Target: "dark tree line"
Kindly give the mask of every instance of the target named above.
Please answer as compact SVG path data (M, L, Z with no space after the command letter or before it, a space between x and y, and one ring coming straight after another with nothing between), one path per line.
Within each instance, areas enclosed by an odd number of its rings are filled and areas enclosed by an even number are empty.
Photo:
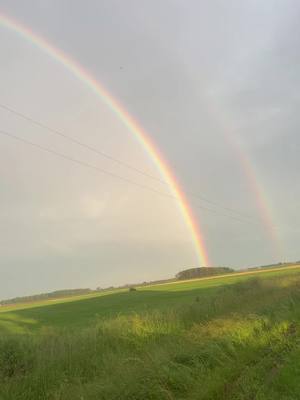
M203 267L199 268L192 268L181 271L180 272L176 274L176 279L181 280L197 278L205 277L207 276L220 275L228 273L234 272L234 270L230 268L226 267Z

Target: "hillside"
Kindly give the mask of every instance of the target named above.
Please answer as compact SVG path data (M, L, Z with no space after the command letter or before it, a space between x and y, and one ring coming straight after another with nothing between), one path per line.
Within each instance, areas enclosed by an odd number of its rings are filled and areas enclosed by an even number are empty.
M210 267L192 268L186 269L177 273L174 278L164 279L140 283L127 284L115 287L100 288L99 286L95 291L89 288L71 289L58 290L51 292L44 293L27 296L11 298L11 299L0 300L0 306L8 306L28 304L30 308L30 303L37 304L43 303L49 300L54 301L58 301L63 298L67 301L71 300L76 297L78 297L78 299L97 296L100 293L110 293L116 291L120 291L136 287L143 287L159 285L167 283L173 283L177 281L197 279L213 277L220 275L246 273L253 271L261 271L265 269L270 269L287 268L292 266L300 265L300 262L290 262L288 263L281 263L247 268L246 270L237 270L237 271L227 267Z
M234 270L227 268L194 268L182 271L177 274L175 278L140 283L130 284L126 284L121 286L115 287L102 288L98 287L95 291L89 288L69 289L58 290L50 292L43 293L27 296L17 297L9 299L0 300L0 306L4 306L17 304L32 303L41 302L49 300L56 300L78 296L89 295L94 294L100 292L109 292L116 290L129 289L130 287L141 286L146 286L158 284L162 284L168 282L173 282L177 280L199 278L214 275L221 275L230 272L234 272Z

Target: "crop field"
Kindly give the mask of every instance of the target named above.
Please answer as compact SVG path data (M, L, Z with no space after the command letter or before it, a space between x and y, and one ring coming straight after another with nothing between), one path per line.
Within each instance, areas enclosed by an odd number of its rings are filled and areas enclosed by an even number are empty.
M300 268L295 267L203 279L138 288L134 291L122 290L88 295L61 300L4 307L0 308L0 400L87 400L116 400L225 399L292 400L300 398Z

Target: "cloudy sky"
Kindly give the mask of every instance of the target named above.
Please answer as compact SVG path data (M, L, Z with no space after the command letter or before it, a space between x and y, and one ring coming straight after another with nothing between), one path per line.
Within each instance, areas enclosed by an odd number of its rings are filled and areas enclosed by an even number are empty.
M248 1L114 0L34 0L0 0L0 11L34 31L75 60L107 88L149 135L167 160L188 198L204 237L211 264L237 267L299 259L300 224L299 203L300 136L299 132L300 80L300 3L289 0ZM72 162L0 134L0 298L64 288L104 286L169 277L185 267L198 266L191 235L174 199L154 193L151 188L168 195L166 185L72 143L5 110L7 106L158 179L163 178L147 152L106 104L66 68L20 35L6 28L0 23L1 62L0 67L0 130L143 185L143 188Z

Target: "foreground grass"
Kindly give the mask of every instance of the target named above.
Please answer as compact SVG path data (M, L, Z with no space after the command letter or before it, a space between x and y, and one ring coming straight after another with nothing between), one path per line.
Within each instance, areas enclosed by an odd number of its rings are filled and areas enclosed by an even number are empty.
M150 288L146 290L129 293L118 293L100 298L44 307L20 310L1 314L2 322L12 322L12 325L3 325L0 340L0 400L51 399L55 400L110 399L227 399L290 400L300 398L300 386L299 381L300 363L300 274L297 270L260 276L256 278L227 278L199 283L195 282ZM84 314L91 309L89 316Z

